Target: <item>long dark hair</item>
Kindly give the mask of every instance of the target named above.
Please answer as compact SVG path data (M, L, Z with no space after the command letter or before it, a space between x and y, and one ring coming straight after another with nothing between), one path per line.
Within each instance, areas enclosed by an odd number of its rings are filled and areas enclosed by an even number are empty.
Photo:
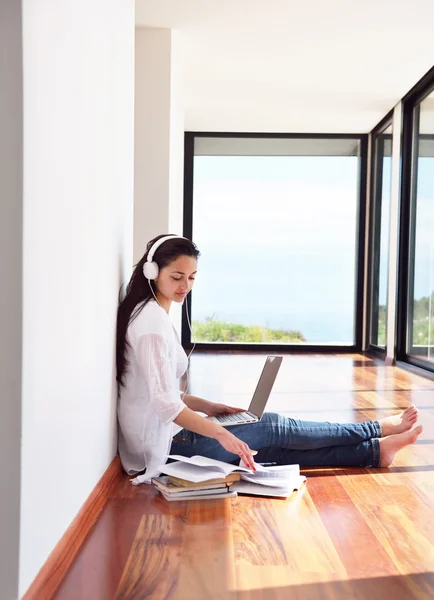
M126 347L128 343L126 335L129 324L135 319L153 295L148 282L143 273L143 266L146 261L150 249L159 239L172 234L162 234L149 241L145 253L135 266L132 276L127 286L125 296L119 303L117 315L116 359L117 373L117 381L119 385L124 385L124 377L128 364L126 357ZM153 256L153 261L157 263L160 270L181 256L189 256L197 258L200 253L194 243L187 239L179 238L174 238L167 240L158 247ZM151 279L150 283L155 295L156 291L155 283Z

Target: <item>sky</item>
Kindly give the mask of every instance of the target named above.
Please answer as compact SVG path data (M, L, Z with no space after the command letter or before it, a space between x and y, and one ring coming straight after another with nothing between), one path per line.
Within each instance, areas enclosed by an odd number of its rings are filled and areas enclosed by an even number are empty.
M193 238L202 253L193 296L193 318L197 320L210 316L250 324L258 324L300 330L313 342L354 342L355 279L358 199L358 157L240 156L196 156L194 166L194 201ZM415 282L415 296L426 295L433 283L428 276L433 270L434 192L433 159L420 159ZM389 204L390 198L390 159L384 159L381 261L380 274L380 303L386 302Z

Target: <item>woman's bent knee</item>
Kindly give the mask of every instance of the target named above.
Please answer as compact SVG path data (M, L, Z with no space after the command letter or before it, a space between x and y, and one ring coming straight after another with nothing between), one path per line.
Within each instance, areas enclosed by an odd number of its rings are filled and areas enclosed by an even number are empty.
M263 414L261 421L266 423L275 424L282 423L286 421L286 417L277 413L273 412L267 412Z

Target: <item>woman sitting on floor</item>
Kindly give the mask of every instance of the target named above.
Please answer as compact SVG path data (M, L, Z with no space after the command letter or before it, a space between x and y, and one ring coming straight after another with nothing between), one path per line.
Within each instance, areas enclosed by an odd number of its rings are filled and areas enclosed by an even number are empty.
M414 442L422 431L422 426L416 426L417 410L413 405L400 414L377 421L347 424L296 420L271 412L265 413L259 422L225 427L204 418L199 412L211 416L240 412L245 409L233 408L180 392L179 380L186 371L189 362L168 315L172 302L182 303L192 288L197 270L198 248L189 240L179 236L158 236L148 243L146 252L136 265L125 295L118 308L117 327L117 379L119 386L118 418L119 422L119 451L122 464L126 472L131 475L146 472L135 479L134 483L148 482L160 473L158 467L165 463L168 453L187 456L200 455L228 462L242 459L246 465L254 469L254 461L307 466L351 466L386 467L390 465L397 451Z

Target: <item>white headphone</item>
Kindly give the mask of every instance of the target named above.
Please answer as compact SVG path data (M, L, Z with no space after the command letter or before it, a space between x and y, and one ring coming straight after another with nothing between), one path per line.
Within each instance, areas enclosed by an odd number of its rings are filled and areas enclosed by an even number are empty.
M188 239L184 237L176 235L169 235L161 238L155 242L149 250L146 262L143 265L143 273L146 279L150 280L154 280L158 278L159 270L158 264L153 261L153 257L157 249L166 241L170 239Z

